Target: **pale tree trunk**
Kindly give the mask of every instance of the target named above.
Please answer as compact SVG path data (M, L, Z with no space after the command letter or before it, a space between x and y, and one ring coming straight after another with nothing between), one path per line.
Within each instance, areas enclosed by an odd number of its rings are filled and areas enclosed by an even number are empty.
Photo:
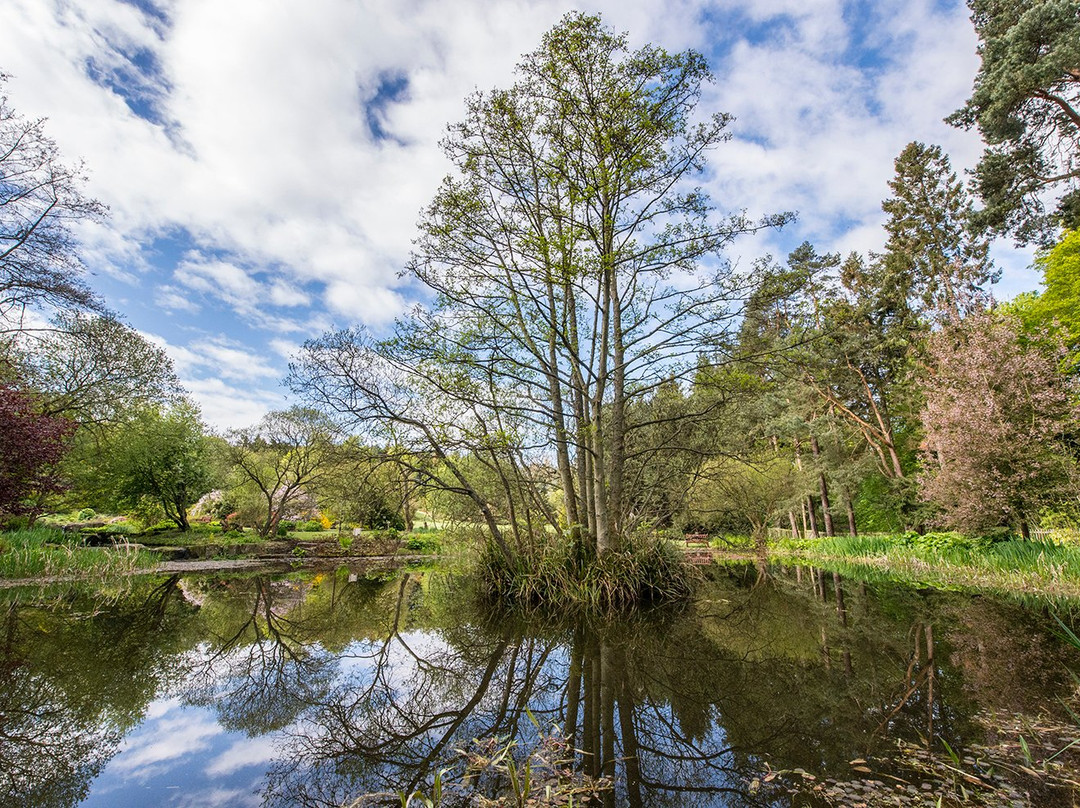
M596 543L598 555L615 548L614 526L608 498L608 481L604 478L609 469L607 450L607 431L604 416L604 397L606 389L610 351L609 329L612 313L611 277L606 271L601 281L602 295L601 321L599 332L600 343L596 359L596 379L591 402L592 420L589 425L592 450L593 473L592 478L595 507Z
M821 467L821 456L819 444L816 436L811 436L811 448L818 470L818 477L822 510L826 536L830 537L835 536L834 528L829 499L827 482L824 472Z
M814 501L812 497L806 497L806 506L809 514L810 530L813 538L819 538L820 534L819 530L815 505Z
M613 390L608 471L610 490L609 505L615 545L621 544L623 529L623 492L626 434L625 361L623 338L621 305L616 272L611 268L612 342L612 386Z
M848 521L848 529L849 535L854 536L858 535L857 533L856 516L850 491L845 487L843 490L843 498Z

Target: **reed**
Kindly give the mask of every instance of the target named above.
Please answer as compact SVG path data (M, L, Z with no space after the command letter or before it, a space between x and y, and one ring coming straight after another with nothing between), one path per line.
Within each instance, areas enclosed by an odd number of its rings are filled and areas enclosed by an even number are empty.
M692 595L698 575L679 550L660 537L643 536L630 541L621 549L607 552L598 557L591 557L576 544L568 540L546 542L538 549L509 558L491 543L484 546L477 565L477 575L483 595L501 603L541 609L552 606L562 609L569 607L590 611L620 611L644 605L685 600Z
M111 548L80 547L78 540L58 530L47 528L33 528L0 533L0 577L10 579L27 578L111 576L125 574L154 565L158 560L156 556L144 550L124 545Z
M924 535L834 537L811 541L778 543L771 548L775 557L797 559L828 567L847 567L864 577L867 570L876 569L893 578L941 588L986 588L1009 592L1030 592L1069 596L1080 595L1080 546L1042 541L1011 540L994 542L953 533L933 533Z

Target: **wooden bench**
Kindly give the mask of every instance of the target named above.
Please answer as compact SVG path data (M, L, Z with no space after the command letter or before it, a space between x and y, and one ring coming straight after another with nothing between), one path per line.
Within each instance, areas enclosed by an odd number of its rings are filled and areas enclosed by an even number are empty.
M684 540L687 546L696 545L708 547L710 544L710 538L708 534L696 533L691 534L684 534Z

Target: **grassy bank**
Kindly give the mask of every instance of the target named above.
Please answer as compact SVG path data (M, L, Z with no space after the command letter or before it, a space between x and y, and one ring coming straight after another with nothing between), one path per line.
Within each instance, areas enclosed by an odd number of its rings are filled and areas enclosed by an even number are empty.
M144 550L121 546L104 548L78 546L78 541L57 530L48 528L33 528L0 533L0 577L9 579L53 576L102 577L123 574L153 566L158 560L156 556Z
M930 533L923 536L905 534L897 536L874 535L853 537L847 536L795 541L783 540L770 545L770 554L780 560L803 561L861 577L880 575L909 583L947 589L954 588L984 589L993 591L1042 593L1067 597L1080 597L1080 546L1021 540L990 541L949 533Z

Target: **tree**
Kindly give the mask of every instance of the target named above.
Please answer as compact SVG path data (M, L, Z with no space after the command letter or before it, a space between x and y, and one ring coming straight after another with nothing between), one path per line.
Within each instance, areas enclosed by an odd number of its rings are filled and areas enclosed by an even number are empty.
M142 499L149 498L160 504L167 518L183 532L190 528L187 515L187 508L212 488L209 449L197 408L185 400L168 407L148 406L134 412L124 422L112 428L105 442L102 462L93 466L98 485L109 503L128 509L137 507Z
M973 207L941 147L911 142L895 160L895 177L888 183L893 195L881 204L888 217L885 228L889 236L883 260L906 298L912 301L920 312L954 323L970 311L984 308L989 298L986 287L998 279L988 257L989 240L972 232Z
M308 343L292 374L294 389L366 433L371 444L403 446L410 457L435 457L421 479L471 499L501 552L510 557L532 538L547 541L544 523L557 530L564 524L601 555L618 547L644 519L628 460L655 451L635 441L657 422L646 402L665 384L690 384L702 352L716 356L727 348L738 284L718 255L734 235L784 222L784 215L753 223L742 216L718 218L707 196L690 184L703 171L707 152L727 139L728 116L716 115L696 124L692 116L709 68L699 53L670 54L653 46L629 53L625 38L603 27L598 17L570 13L522 60L514 86L469 97L465 121L451 126L442 147L458 172L446 179L420 221L420 236L407 272L431 292L435 303L402 321L393 340L376 341L361 331L342 332ZM495 473L513 510L509 536L466 472L463 456ZM552 485L562 494L562 515L548 505ZM704 413L686 410L661 418L699 419Z
M1048 332L1061 338L1072 352L1080 349L1080 230L1065 231L1058 244L1036 256L1035 264L1042 272L1045 289L1041 292L1021 294L1007 305L1009 311L1021 319L1028 333L1037 336L1042 332Z
M410 503L413 493L407 479L403 479L402 465L386 458L386 453L360 444L354 437L350 437L337 446L327 471L323 474L315 492L320 511L341 527L347 522L371 529L412 530L412 510Z
M331 465L334 449L334 425L324 416L314 410L295 407L288 410L268 413L256 426L230 433L226 453L239 487L250 490L258 504L257 531L263 538L275 535L279 524L289 508L311 492L306 489L315 487Z
M38 515L43 497L64 489L64 482L59 472L59 464L70 447L70 439L75 427L74 421L61 416L51 416L42 413L35 398L26 392L0 383L0 518L18 515L27 515L32 519Z
M791 293L791 315L803 321L787 327L805 346L792 352L787 362L799 366L802 384L818 394L818 407L802 406L809 421L828 416L832 425L843 425L851 436L861 437L873 453L890 502L886 503L909 527L920 522L911 474L920 437L919 388L913 375L932 329L982 310L992 298L986 288L998 278L987 256L987 239L972 233L972 206L941 148L914 142L905 147L895 161L895 174L889 185L892 195L883 201L888 237L884 252L865 259L854 254L841 264L838 257L820 257L806 244L788 257L793 277L811 277L838 265L839 288L831 288L827 280L818 281L811 297L796 286ZM820 466L821 451L813 446L819 436L808 430L821 500L827 502L827 480ZM845 474L846 507L851 505L853 481ZM850 527L855 521L852 507L847 507ZM848 451L832 452L835 457L852 457ZM794 402L801 400L798 390L788 397Z
M1070 397L1076 394L1075 380L1058 372L1057 363L1032 344L1024 344L1019 335L1020 324L1016 319L988 313L967 318L959 327L943 330L929 341L930 370L924 381L926 402L922 415L926 436L922 474L922 496L940 509L940 521L961 530L976 531L1000 525L1018 525L1025 538L1040 509L1077 493L1075 461L1064 444L1065 435L1077 428L1077 416Z
M101 304L81 279L83 269L72 228L77 222L99 220L107 211L103 204L82 194L81 187L85 180L81 166L70 168L61 164L56 143L45 134L45 119L27 120L16 113L5 95L0 95L0 333L23 330L23 313L30 307L42 307L46 309L101 309ZM0 90L9 77L0 73Z
M691 517L703 524L733 525L739 531L748 527L751 537L759 548L765 547L768 525L786 511L796 492L795 472L791 460L766 449L757 456L742 460L718 457L705 464L700 474L696 476L689 494Z
M125 418L125 413L140 407L162 405L177 399L182 391L171 361L162 348L151 343L137 331L114 317L94 314L66 313L54 318L55 329L39 334L22 334L16 344L16 363L19 376L40 393L45 414L68 416L84 426L117 423Z
M986 207L979 214L980 223L999 233L1012 232L1020 243L1048 243L1062 223L1074 228L1080 225L1080 18L1075 0L968 0L979 41L980 66L969 101L947 119L949 123L966 128L977 126L988 145L975 171L975 186ZM1043 195L1052 190L1061 194L1056 216L1046 215Z

